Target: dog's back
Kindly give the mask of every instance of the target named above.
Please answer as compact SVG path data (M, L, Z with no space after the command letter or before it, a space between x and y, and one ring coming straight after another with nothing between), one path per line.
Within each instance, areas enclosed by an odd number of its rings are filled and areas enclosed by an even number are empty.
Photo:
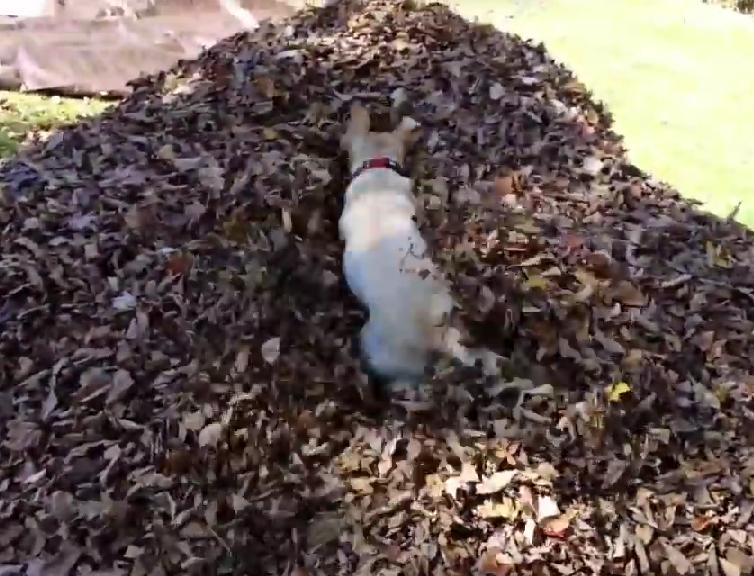
M431 260L426 255L426 244L413 220L415 209L410 197L410 181L395 174L380 174L376 172L362 177L349 188L340 224L342 236L348 239L344 256L344 268L347 281L355 295L369 307L370 319L362 334L362 348L366 359L376 371L386 376L422 376L429 352L434 348L435 333L452 307L452 301Z

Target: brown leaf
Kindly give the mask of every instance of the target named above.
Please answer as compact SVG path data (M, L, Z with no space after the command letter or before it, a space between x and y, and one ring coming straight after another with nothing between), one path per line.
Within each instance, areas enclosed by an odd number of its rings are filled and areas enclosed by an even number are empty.
M720 566L723 572L724 576L741 576L742 572L740 567L724 558L719 558Z
M499 576L507 576L515 567L511 564L507 564L498 562L498 557L501 551L496 548L490 548L480 557L477 566L477 570L480 575Z
M372 487L373 479L370 478L358 477L350 479L350 484L352 489L357 492L365 494L370 494L374 492L373 485Z
M112 382L110 386L106 401L107 404L112 404L121 400L128 392L134 383L134 380L129 372L123 369L118 369L112 377Z
M476 508L476 512L480 517L485 519L502 518L511 521L515 519L519 513L519 509L511 498L504 497L502 502L496 502L492 500L486 500Z
M513 479L518 471L514 469L495 473L490 476L483 477L481 481L477 486L476 490L478 494L490 494L499 492L505 488Z
M280 337L276 337L268 340L262 345L261 349L261 353L264 360L269 364L274 364L279 357L280 353Z
M640 307L646 305L646 299L640 290L627 281L622 281L612 288L611 292L611 296L627 306L635 306Z
M50 513L61 522L68 522L74 518L76 514L76 510L74 504L74 497L70 492L56 491L50 496Z
M561 516L559 508L556 501L549 496L540 496L537 500L537 519L540 524L543 520Z
M172 255L167 264L167 269L170 274L174 276L185 275L190 271L193 264L193 257L187 253L184 254L180 253Z
M29 576L67 576L72 573L72 570L82 554L82 550L70 543L64 542L62 548L53 559L48 561L36 560L36 559L28 564L26 574Z
M660 543L661 543L669 561L679 575L683 576L691 571L693 567L692 565L683 553L673 546L665 539L660 539Z
M254 84L257 90L265 97L270 99L276 96L277 92L276 93L275 82L269 77L265 76L261 76L254 79Z
M697 532L701 532L707 529L708 527L717 523L717 519L713 516L697 516L692 519L691 524L692 528Z
M550 537L561 538L565 537L565 535L570 525L570 520L569 516L564 514L546 519L540 523L540 527L545 535Z
M343 520L337 514L323 514L312 520L307 528L307 541L309 550L338 540L343 530Z
M180 533L181 538L196 539L203 539L211 537L211 532L201 523L197 521L191 521L181 528Z
M182 421L184 426L187 430L197 432L203 429L206 419L204 415L201 411L197 411L184 414Z
M198 442L199 446L203 447L207 446L208 447L216 448L223 434L223 427L221 423L217 422L212 422L200 430L198 437Z

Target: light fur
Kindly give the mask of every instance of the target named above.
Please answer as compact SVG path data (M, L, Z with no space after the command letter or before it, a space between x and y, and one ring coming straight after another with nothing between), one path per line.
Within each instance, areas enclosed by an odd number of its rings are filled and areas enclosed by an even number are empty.
M421 380L433 353L449 354L469 366L481 359L486 373L495 373L497 357L490 352L469 350L460 344L460 333L448 324L454 303L447 284L427 254L427 247L415 221L415 199L411 180L388 168L374 168L363 172L353 179L345 192L344 207L339 223L340 234L345 242L343 262L345 278L352 292L369 309L369 319L361 331L361 349L364 360L374 372L390 380ZM351 118L340 145L348 152L352 174L369 159L389 158L402 166L408 145L412 142L418 123L406 116L393 132L371 132L368 110L355 104L351 111Z

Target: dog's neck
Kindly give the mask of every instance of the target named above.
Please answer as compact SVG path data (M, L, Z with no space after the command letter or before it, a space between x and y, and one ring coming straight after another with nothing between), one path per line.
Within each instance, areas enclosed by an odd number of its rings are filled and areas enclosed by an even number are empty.
M408 177L400 163L393 159L387 156L384 156L367 159L358 164L352 165L352 181L365 172L378 169L388 169L403 177Z
M368 196L375 197L396 196L403 198L407 204L413 207L415 200L412 179L391 168L378 166L379 167L370 167L364 170L356 169L347 187L345 197L346 205L359 198L363 198Z

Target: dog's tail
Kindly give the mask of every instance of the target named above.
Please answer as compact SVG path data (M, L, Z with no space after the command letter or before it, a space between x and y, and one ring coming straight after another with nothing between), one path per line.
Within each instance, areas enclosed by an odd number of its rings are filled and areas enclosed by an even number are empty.
M461 343L462 336L460 331L456 327L449 326L443 332L443 336L441 344L441 352L456 360L465 366L472 367L479 364L485 376L497 376L500 372L500 363L501 357L489 349L481 348L471 348L467 347Z

